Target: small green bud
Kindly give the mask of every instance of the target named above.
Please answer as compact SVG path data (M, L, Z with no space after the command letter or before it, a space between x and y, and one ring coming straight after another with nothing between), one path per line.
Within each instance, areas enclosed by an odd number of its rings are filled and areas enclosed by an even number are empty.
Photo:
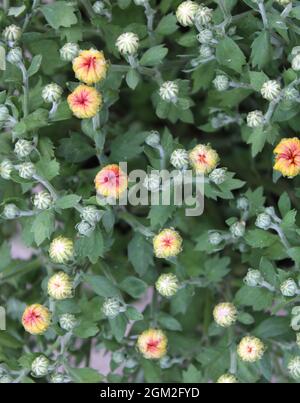
M122 310L122 308L119 300L115 298L107 298L104 302L102 309L103 314L108 318L112 319L118 316Z
M14 167L11 161L7 159L6 159L2 161L0 165L0 175L2 178L3 179L8 180L11 178L11 174L14 168Z
M32 363L31 368L33 375L35 375L37 377L43 377L47 375L48 374L50 362L49 361L45 356L38 356Z
M62 87L61 87L55 83L53 83L44 87L43 91L42 92L42 96L43 100L47 103L55 103L59 102L63 93L63 91Z
M147 145L148 145L154 148L158 147L160 144L160 136L158 132L156 131L151 131L151 132L148 136L145 141Z
M12 48L7 55L7 61L12 64L14 65L18 65L22 62L23 58L22 51L20 48Z
M246 227L246 223L242 221L240 221L235 223L230 227L230 231L233 237L236 238L240 238L244 236L245 235Z
M221 91L220 92L228 90L229 86L229 80L227 76L223 75L217 75L213 82L214 85L217 91Z
M60 56L62 60L68 62L72 62L78 55L80 51L78 44L74 43L66 43L60 50Z
M18 207L14 204L6 204L3 211L3 215L6 219L10 220L13 220L20 216L20 211Z
M75 328L77 324L77 320L75 316L72 314L67 313L60 316L59 321L60 327L64 330L68 332L70 332Z
M220 185L225 182L226 178L226 176L227 170L224 168L217 168L213 170L213 171L209 176L210 181L217 185Z
M18 168L19 176L24 179L33 179L31 178L35 175L36 171L34 164L30 162L26 162L18 166Z
M22 29L18 26L13 24L6 27L3 32L3 36L6 41L10 43L12 43L16 42L21 38L22 34Z
M293 279L289 279L287 280L281 284L280 289L283 296L288 297L294 297L298 292L298 288L296 283Z
M31 142L27 140L21 139L17 141L17 142L15 145L14 151L18 158L21 159L25 158L30 155L34 148Z
M51 196L48 192L44 191L43 191L36 194L33 199L33 206L39 210L45 210L49 208L52 205L53 201Z
M256 287L261 285L264 280L262 275L259 270L249 269L247 274L245 278L244 279L245 284L249 286L250 287Z
M259 228L264 230L268 230L271 226L272 222L272 219L270 215L265 213L263 213L259 215L256 220L255 225Z

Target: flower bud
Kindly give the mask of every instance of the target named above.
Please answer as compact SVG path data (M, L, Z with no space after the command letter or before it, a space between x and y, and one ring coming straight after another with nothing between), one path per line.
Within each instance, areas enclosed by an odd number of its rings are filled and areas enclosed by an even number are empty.
M74 252L74 248L73 241L70 239L63 237L58 237L54 239L50 245L49 252L50 257L53 262L60 264L64 264L68 262L68 261L72 259Z
M286 87L288 88L284 89L283 96L285 101L293 101L297 100L298 97L299 99L300 94L298 90L296 88L290 87Z
M248 112L247 119L247 123L248 127L252 128L256 128L261 127L264 123L264 115L261 110L256 110L249 113Z
M127 55L131 56L137 53L139 46L139 38L135 33L129 32L125 32L127 33L124 33L118 37L116 42L116 46L119 52L123 55Z
M175 104L178 101L179 87L177 83L173 81L167 81L162 84L159 90L159 94L162 99L166 102L173 103Z
M19 48L12 48L7 55L7 61L12 64L15 65L17 65L21 63L23 59L22 50Z
M245 278L244 279L245 284L250 287L256 287L261 285L264 280L262 275L259 270L249 269L247 274Z
M270 227L272 223L272 219L271 216L265 213L261 213L263 214L259 214L256 220L255 225L259 228L264 230L268 230Z
M212 18L213 10L205 6L201 5L200 5L195 15L195 22L200 25L207 25L211 22Z
M263 97L264 98L269 101L273 101L278 98L281 92L281 87L279 83L275 80L269 80L264 83L261 89L261 93Z
M209 243L212 245L216 246L220 245L223 241L223 236L218 232L210 232L209 235Z
M211 43L211 42L213 38L213 32L211 30L207 29L202 29L197 36L198 41L202 44L207 44Z
M279 4L285 6L292 2L294 0L274 0Z
M44 377L48 374L50 362L49 361L45 356L39 356L32 362L31 369L34 376L39 377Z
M20 211L18 207L14 204L6 204L3 211L3 215L6 219L10 220L13 220L20 216Z
M13 378L9 375L5 374L7 375L4 375L0 376L0 384L9 384L13 383Z
M137 342L137 346L139 350L146 359L160 359L166 355L168 342L167 338L163 331L154 329L149 329L142 333L139 337Z
M288 279L281 284L280 289L281 292L283 296L288 297L294 297L298 292L298 287L296 283L293 279Z
M79 235L84 236L90 236L95 229L95 225L93 225L86 221L81 221L80 223L76 225L76 230L78 231Z
M292 63L292 69L295 71L300 71L300 54L298 54L293 58Z
M207 45L203 44L200 47L199 52L200 50L200 55L204 58L208 58L214 54L214 52L213 48Z
M10 118L10 114L8 108L4 105L0 105L0 124L5 124L8 120Z
M189 164L189 156L187 151L183 149L177 149L171 154L170 161L173 166L177 169L179 170L183 169L187 169Z
M159 293L161 295L164 297L171 297L175 295L179 289L180 285L177 276L173 274L169 273L170 274L164 274L160 276L156 283L156 289Z
M230 374L224 374L218 379L217 383L220 384L234 384L238 383L238 381L236 377L234 375Z
M56 384L61 384L70 383L70 378L66 376L65 375L60 373L56 373L56 374L51 375L50 380L51 383Z
M152 173L152 174L146 176L146 177L143 183L144 187L149 191L153 192L157 192L160 188L161 183L161 179L159 175L157 174Z
M18 158L21 159L25 158L30 155L33 150L33 146L31 142L27 140L21 139L17 141L17 142L15 145L14 151Z
M233 304L229 303L221 303L215 307L213 314L215 322L220 326L225 328L231 326L236 322L237 318L237 310L236 308Z
M78 55L80 51L78 44L69 42L71 43L66 43L60 50L60 56L62 60L68 62L72 62Z
M7 159L6 159L2 161L0 165L0 175L2 178L3 179L8 180L11 178L11 174L14 168L14 167L11 161Z
M103 1L96 1L93 5L93 9L95 13L96 14L101 15L105 9L105 5Z
M213 171L212 172L209 176L210 181L217 185L220 185L225 182L226 178L226 176L227 170L224 168L218 168Z
M182 26L186 27L191 26L194 24L194 20L197 12L199 8L199 6L196 2L187 0L182 3L181 3L177 9L176 14L177 20Z
M219 162L219 156L217 152L209 145L198 144L189 154L189 159L192 166L197 175L207 175L211 173L217 166Z
M25 310L22 317L22 323L25 330L29 333L33 335L40 335L46 332L50 326L51 320L51 314L49 310L45 307L39 304L33 304L35 305L28 306Z
M96 206L86 206L88 207L84 207L81 213L81 218L85 221L86 221L92 225L94 225L98 223L101 219L101 217L102 213L98 210Z
M246 211L249 209L249 202L247 198L245 197L240 197L237 201L237 208L241 210Z
M30 162L26 162L18 166L18 172L20 177L24 179L33 179L31 178L35 175L36 171L34 164Z
M42 92L42 96L43 100L47 103L55 103L59 102L63 93L63 89L58 85L55 82L44 87L43 91Z
M179 233L173 229L166 229L161 231L158 235L154 237L153 241L154 253L157 258L165 258L165 259L177 256L182 250L182 246L183 240Z
M122 308L119 300L115 298L106 298L102 307L102 311L105 316L110 319L112 319L118 316L122 310Z
M47 209L52 205L53 201L51 196L48 192L44 191L43 191L36 194L33 199L33 204L36 209L41 210L45 210Z
M214 85L217 91L224 91L228 90L229 86L229 80L227 76L223 75L217 75L213 82Z
M134 0L135 5L140 6L145 6L145 4L150 0Z
M8 26L4 29L3 34L4 39L8 42L12 42L12 43L17 41L21 38L22 34L22 30L20 27L13 24Z
M240 238L244 236L246 231L246 223L243 221L239 221L230 226L230 231L231 233L234 238Z
M148 145L154 148L158 147L160 144L160 137L159 133L155 131L151 131L149 135L148 136L145 141L147 145Z
M300 379L300 358L299 356L297 357L293 357L295 358L291 359L288 365L288 369L292 377L296 380Z
M48 293L50 297L56 300L62 300L69 299L73 297L73 282L68 274L67 274L63 272L59 272L51 277L48 282Z
M242 338L237 350L239 356L243 361L253 363L258 361L262 359L263 356L265 351L265 347L261 340L255 337L249 336Z
M76 317L72 314L67 313L60 316L59 321L60 327L64 330L68 332L70 332L76 327L77 323Z
M124 362L126 358L126 357L123 351L120 350L118 351L113 352L112 358L115 363L120 364Z

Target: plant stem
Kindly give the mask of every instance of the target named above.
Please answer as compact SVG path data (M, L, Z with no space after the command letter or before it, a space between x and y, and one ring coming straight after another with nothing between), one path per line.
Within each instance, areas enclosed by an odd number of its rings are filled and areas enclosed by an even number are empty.
M237 355L236 348L235 337L232 329L230 329L228 330L228 334L230 353L230 367L229 372L234 375L236 375L237 371Z
M90 19L94 18L95 14L92 6L90 2L90 0L79 0L79 3L81 3L85 9Z
M56 201L58 198L59 197L56 191L49 181L45 179L38 175L34 175L33 178L34 179L43 185L50 193L54 201Z
M271 228L275 230L278 234L280 238L282 243L286 249L290 249L291 247L291 246L288 241L283 231L278 224L272 224Z
M22 62L18 65L22 73L23 79L23 97L24 95L23 104L23 111L24 117L27 117L29 113L29 80L28 73L23 62Z
M260 0L258 4L259 9L263 22L264 27L265 29L269 29L269 25L267 16L266 11L264 5L264 3Z
M10 0L3 0L3 8L5 13L7 13L10 6Z

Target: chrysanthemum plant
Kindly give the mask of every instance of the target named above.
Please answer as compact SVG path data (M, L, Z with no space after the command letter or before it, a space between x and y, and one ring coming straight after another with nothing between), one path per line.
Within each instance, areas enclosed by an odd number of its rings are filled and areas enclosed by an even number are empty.
M218 383L293 382L300 380L300 230L298 226L300 155L299 127L300 79L300 2L290 0L245 0L183 1L179 0L29 1L3 0L0 13L1 38L0 43L0 193L1 197L0 268L0 383L67 382L175 382ZM204 213L195 217L186 216L186 206L117 203L132 184L127 175L134 170L151 171L160 169L184 171L193 170L195 176L204 178ZM160 188L160 180L152 174L143 182L149 190Z

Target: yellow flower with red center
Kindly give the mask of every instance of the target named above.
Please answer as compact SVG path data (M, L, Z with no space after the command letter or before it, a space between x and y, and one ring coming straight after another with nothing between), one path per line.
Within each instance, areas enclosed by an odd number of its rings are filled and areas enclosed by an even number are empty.
M143 355L147 359L160 359L166 355L167 349L168 341L166 336L162 330L153 329L149 329L142 333L138 338L137 345L139 350Z
M46 332L50 326L51 318L51 313L47 308L42 305L38 304L33 304L35 305L28 306L25 310L23 314L22 321L23 326L27 332L33 335L40 335Z
M292 178L300 174L300 142L299 138L286 138L281 140L281 141L274 150L274 154L276 154L275 161L274 170L281 172L283 176L287 177Z
M94 117L100 109L102 105L102 97L100 93L94 88L84 85L80 85L68 96L68 103L70 108L75 116L81 119L86 119Z
M261 340L255 337L251 336L247 336L242 339L238 347L237 351L239 356L243 361L253 363L260 360L263 356L265 352L265 346Z
M128 184L128 177L121 169L118 164L113 164L105 167L98 173L95 179L95 185L98 195L105 197L111 197L117 200L124 193L127 188Z
M79 56L74 59L73 64L73 69L75 73L77 79L85 83L85 84L92 85L104 79L106 76L108 65L103 52L93 49L88 50L84 50L79 53Z
M165 229L153 238L153 242L154 250L156 258L168 258L177 256L182 250L182 246L183 240L179 233L173 229Z
M191 164L197 174L208 174L212 172L217 166L219 162L219 156L217 152L213 149L212 149L210 145L198 145L190 152L189 157Z
M73 283L71 279L66 273L62 272L61 272L54 275L49 279L48 286L48 292L49 296L56 300L62 300L70 298L73 296Z

